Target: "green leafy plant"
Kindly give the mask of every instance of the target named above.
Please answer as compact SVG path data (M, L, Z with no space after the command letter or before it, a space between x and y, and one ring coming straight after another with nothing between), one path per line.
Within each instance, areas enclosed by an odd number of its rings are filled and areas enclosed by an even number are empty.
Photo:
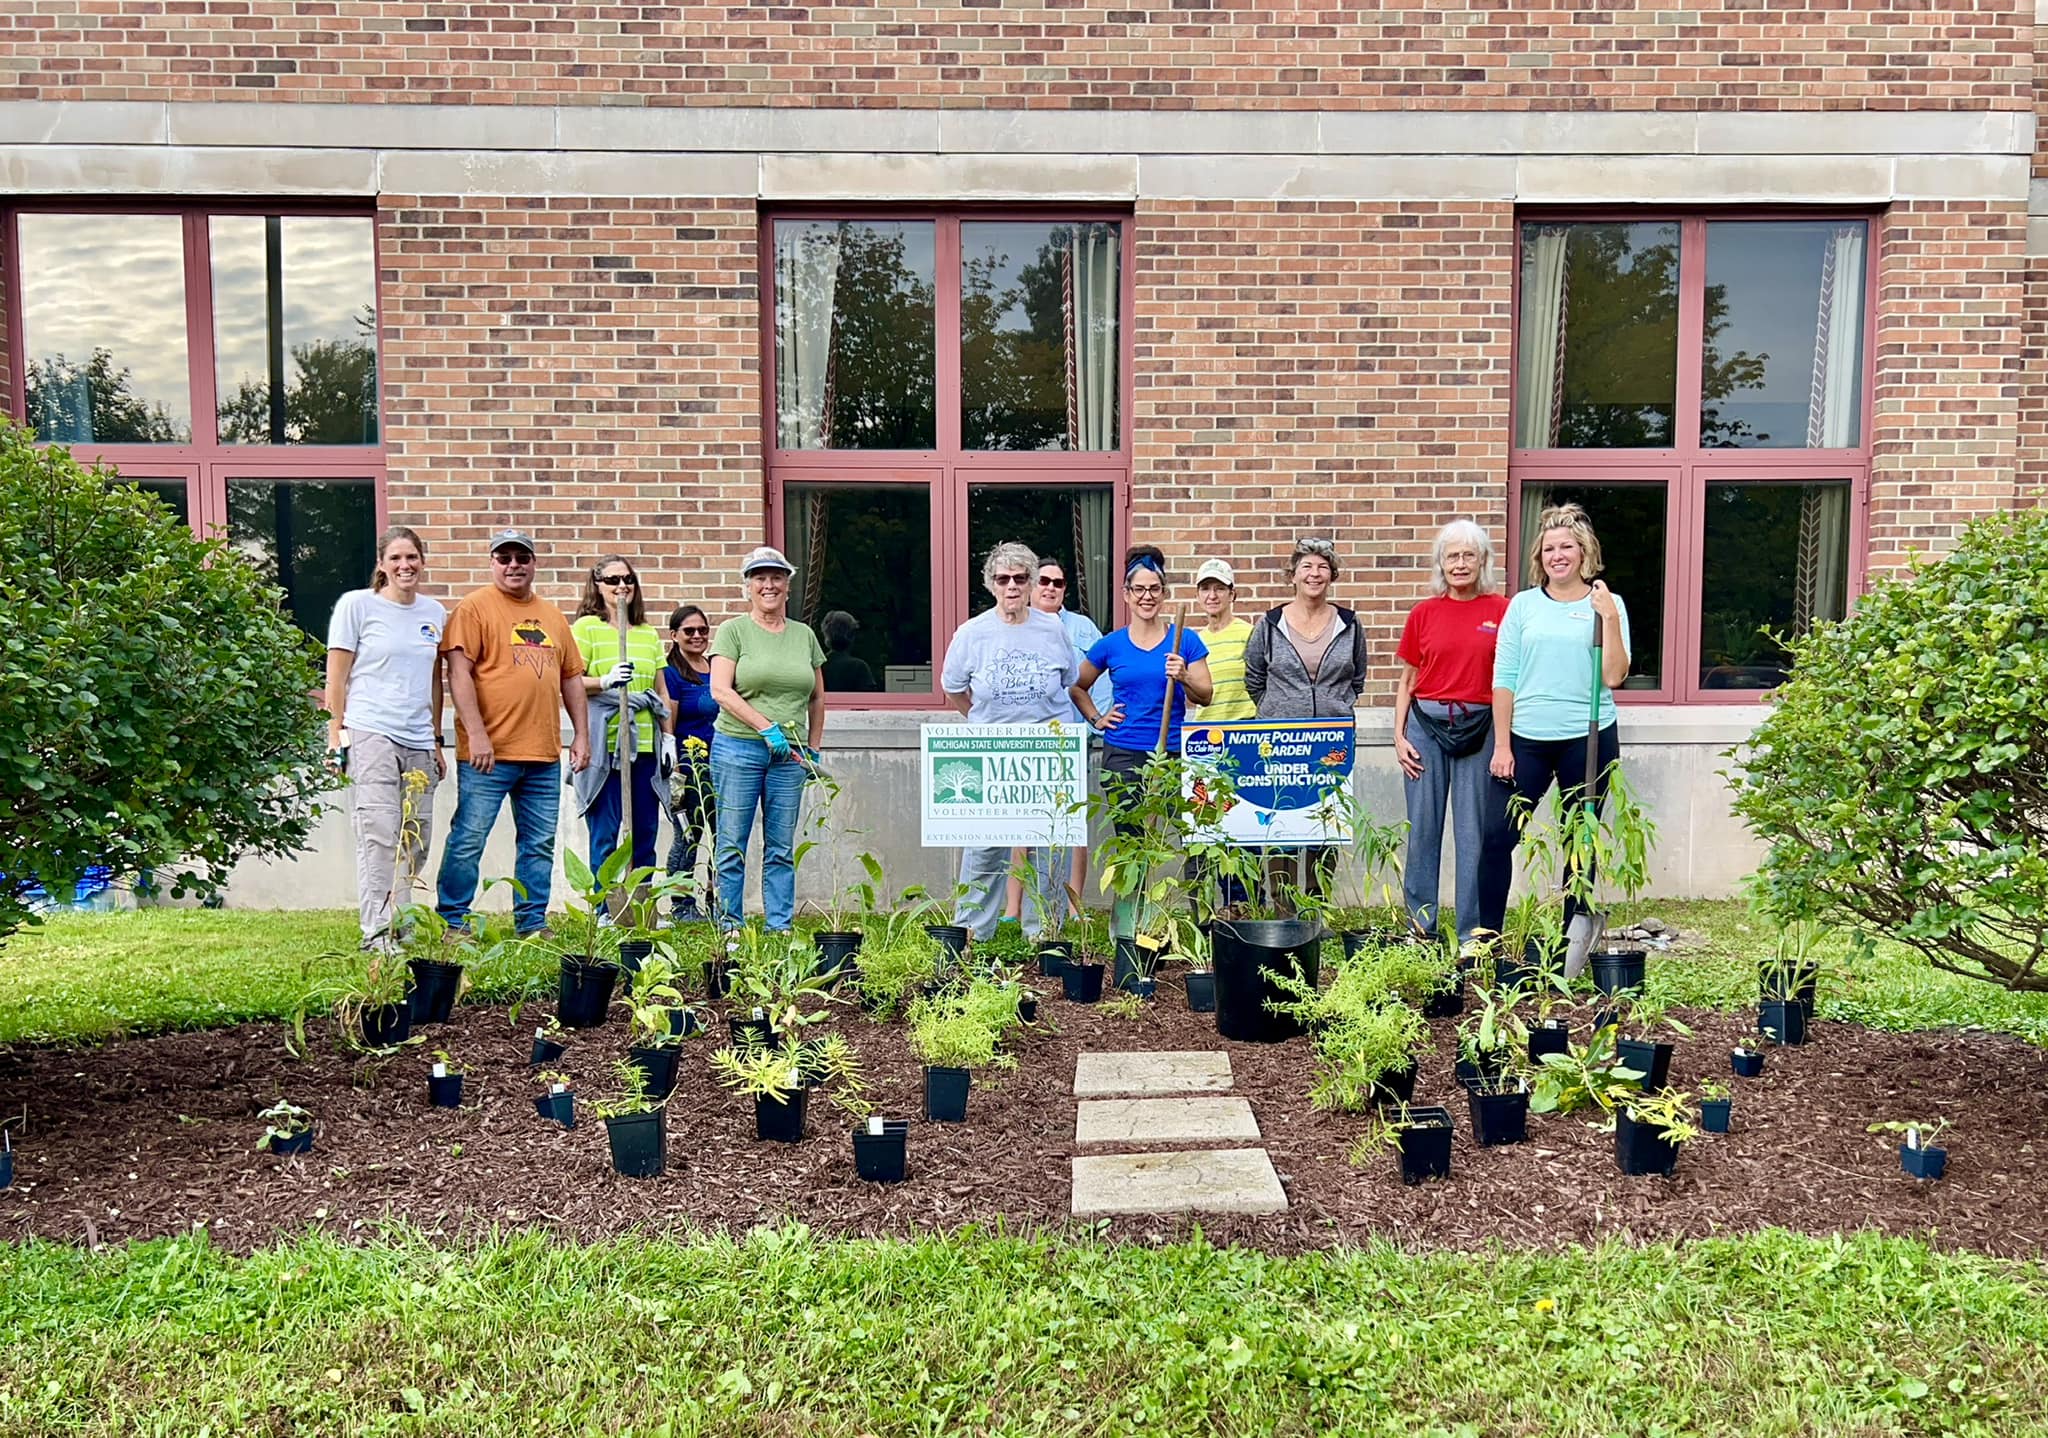
M727 1046L712 1053L709 1063L718 1082L745 1096L786 1104L800 1087L823 1092L829 1101L855 1119L867 1115L864 1070L858 1054L841 1034L827 1034L817 1038L743 1050Z
M466 1066L446 1050L435 1050L432 1061L442 1075L455 1076L466 1073Z
M670 1016L675 1010L686 1006L685 996L675 981L675 971L664 958L654 955L643 961L639 971L631 976L627 997L631 1043L637 1047L660 1048L681 1046L684 1037L672 1032Z
M864 1005L872 1012L882 1016L901 1008L907 994L915 987L931 981L938 972L942 956L940 943L917 928L891 924L865 938L860 954L859 994Z
M1142 996L1134 992L1117 991L1105 994L1096 1006L1098 1012L1106 1017L1122 1021L1136 1021L1144 1017L1148 1010L1148 1004Z
M1458 1059L1479 1069L1484 1075L1520 1077L1530 1065L1527 1054L1528 1026L1518 1011L1523 998L1517 990L1503 994L1491 989L1481 989L1460 1020L1458 1027Z
M654 1097L648 1090L646 1072L639 1066L625 1060L617 1060L612 1066L614 1078L618 1086L617 1091L591 1101L589 1106L593 1115L600 1120L627 1117L655 1111L663 1106L664 1100Z
M916 1000L908 1010L909 1043L914 1055L928 1067L979 1069L995 1061L1002 1031L985 1004L976 1005L966 991Z
M259 1113L257 1117L265 1121L266 1127L255 1148L268 1151L274 1141L289 1140L313 1128L313 1116L309 1111L286 1100L281 1100Z
M1132 939L1139 973L1149 977L1160 962L1187 956L1184 934L1194 926L1185 909L1187 898L1183 848L1189 802L1183 790L1187 767L1177 756L1155 752L1121 788L1096 797L1090 803L1113 831L1098 849L1098 877L1101 891L1113 898L1112 933Z
M830 975L818 975L816 950L792 934L772 933L754 923L738 931L730 980L730 997L736 1008L758 1008L775 1034L790 1038L826 1018L825 1006L831 1002Z
M1876 1121L1868 1125L1866 1131L1872 1133L1897 1134L1908 1148L1934 1147L1945 1132L1953 1126L1953 1120L1943 1118L1930 1121L1917 1119Z
M1347 1152L1347 1161L1354 1167L1363 1167L1381 1153L1401 1150L1405 1133L1419 1128L1442 1127L1433 1116L1427 1121L1417 1115L1418 1105L1399 1103L1378 1111Z
M1521 827L1521 861L1534 893L1545 896L1545 906L1570 898L1578 911L1591 917L1595 946L1606 921L1599 901L1602 888L1632 900L1650 884L1649 860L1658 831L1628 780L1620 760L1609 765L1604 774L1604 797L1597 811L1582 802L1566 804L1561 790L1553 790L1540 816L1518 795L1510 803L1511 819ZM1552 875L1562 870L1562 893L1553 889Z
M1639 1086L1646 1074L1622 1063L1616 1051L1616 1032L1613 1026L1596 1028L1585 1044L1568 1045L1565 1051L1542 1055L1530 1102L1531 1113L1567 1115L1591 1107L1610 1117L1618 1108L1643 1096Z
M1726 1082L1714 1079L1706 1079L1700 1083L1700 1095L1703 1101L1718 1101L1730 1098L1732 1091L1731 1086Z
M1633 1122L1654 1128L1666 1143L1683 1144L1699 1136L1697 1109L1690 1093L1682 1089L1668 1087L1651 1094L1636 1093L1622 1105Z
M1354 1113L1373 1105L1387 1076L1407 1069L1429 1050L1429 1028L1416 1009L1389 996L1368 966L1352 966L1339 970L1329 986L1320 990L1294 974L1268 970L1272 983L1287 997L1267 1002L1270 1010L1296 1019L1312 1031L1315 1075L1309 1088L1312 1108Z

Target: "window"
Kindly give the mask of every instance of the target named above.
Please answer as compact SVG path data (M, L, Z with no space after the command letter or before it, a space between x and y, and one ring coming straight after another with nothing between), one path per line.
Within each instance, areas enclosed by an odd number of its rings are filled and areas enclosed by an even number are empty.
M981 558L995 542L1015 538L1069 570L1068 603L1106 628L1115 620L1113 568L1129 494L1127 411L1129 225L1121 216L991 209L954 212L788 213L771 216L763 246L771 380L769 483L773 533L800 570L792 589L795 612L817 630L828 651L827 690L838 701L860 706L927 706L939 698L935 675L954 627L993 603L981 584Z
M1861 538L1869 475L1867 425L1873 221L1862 217L1648 218L1556 217L1522 221L1517 281L1514 447L1510 469L1516 574L1525 575L1533 520L1545 505L1573 500L1586 508L1601 540L1608 581L1629 607L1634 644L1626 697L1701 702L1740 700L1784 682L1789 668L1782 638L1844 613L1861 575Z
M127 212L49 207L20 208L0 217L7 249L11 353L23 356L9 410L47 440L113 466L201 532L222 534L284 590L286 606L307 632L323 638L335 598L365 581L381 516L386 463L381 443L374 217L366 213L271 212L259 209Z

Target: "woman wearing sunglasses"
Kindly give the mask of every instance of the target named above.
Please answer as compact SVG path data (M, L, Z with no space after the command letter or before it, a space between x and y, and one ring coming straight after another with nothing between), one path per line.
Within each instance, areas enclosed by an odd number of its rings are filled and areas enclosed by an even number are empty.
M659 811L658 772L676 762L672 707L657 689L664 661L659 633L646 620L644 596L636 570L624 557L609 554L590 568L571 630L585 664L585 692L596 697L592 713L603 715L602 731L589 769L577 781L576 792L589 828L589 863L596 873L616 848L623 815L620 789L618 716L626 712L632 725L633 869L654 867ZM622 612L628 625L623 651L616 624Z
M709 649L711 630L705 610L694 604L678 605L669 618L670 645L663 681L673 709L678 761L668 780L668 809L674 832L665 862L668 874L694 877L698 835L703 832L706 853L716 852L716 809L709 764L709 753L718 706L712 694ZM674 918L680 922L708 917L693 893L675 900Z

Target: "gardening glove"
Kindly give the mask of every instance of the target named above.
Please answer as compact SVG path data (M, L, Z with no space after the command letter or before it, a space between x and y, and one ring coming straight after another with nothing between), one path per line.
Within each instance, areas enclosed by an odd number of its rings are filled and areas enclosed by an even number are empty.
M659 735L658 750L659 755L658 772L665 777L674 772L677 766L677 750L675 738L669 734Z
M789 740L780 725L772 724L764 727L759 731L770 752L772 758L778 760L790 758L792 753Z
M623 689L631 682L634 671L633 661L626 660L618 663L606 674L602 682L602 687L607 690L616 690Z

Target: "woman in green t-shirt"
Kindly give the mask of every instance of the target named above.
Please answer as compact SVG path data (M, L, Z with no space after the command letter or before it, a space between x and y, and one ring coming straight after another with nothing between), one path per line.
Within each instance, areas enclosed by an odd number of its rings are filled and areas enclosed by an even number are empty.
M659 632L646 622L644 597L636 569L622 556L607 555L591 567L571 630L584 662L586 694L611 693L615 700L596 707L607 716L595 744L589 781L576 784L588 827L590 866L596 873L616 848L622 817L618 712L629 712L635 749L632 767L633 869L654 867L661 810L657 787L660 769L674 764L673 713L658 685L665 662ZM651 711L632 696L650 692L660 701ZM628 626L623 654L616 622L622 610Z
M762 890L767 927L778 932L792 929L795 909L794 843L809 766L794 747L799 740L812 751L821 743L824 721L823 649L810 627L787 616L792 565L778 550L764 545L750 553L740 567L748 611L721 624L711 648L711 689L720 710L713 732L710 768L718 806L716 855L721 924L736 926L743 917L746 850L758 810L763 828Z

